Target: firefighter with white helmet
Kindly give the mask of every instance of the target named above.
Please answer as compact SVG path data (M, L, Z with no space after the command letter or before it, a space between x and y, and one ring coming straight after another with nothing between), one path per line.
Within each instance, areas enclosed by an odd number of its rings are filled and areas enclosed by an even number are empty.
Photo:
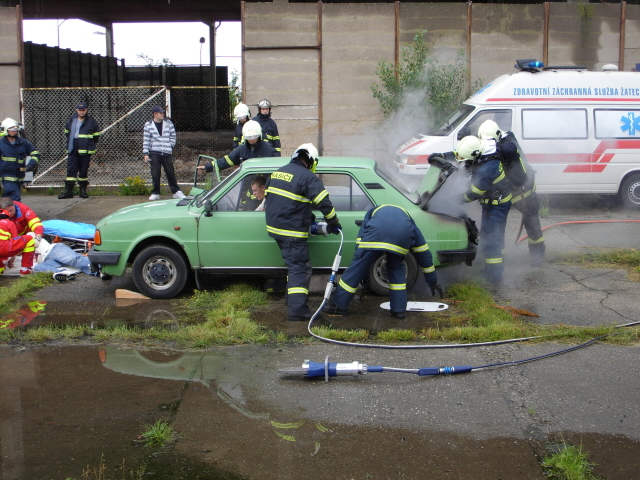
M244 143L244 139L242 131L243 127L246 122L250 120L251 116L248 106L240 102L234 109L234 117L236 124L236 130L235 135L233 139L233 149L237 148L240 144Z
M526 159L520 148L516 138L512 132L503 132L494 120L487 120L479 126L478 135L487 148L494 148L499 156L512 192L511 204L522 214L521 225L525 228L528 238L528 244L531 266L540 266L544 263L545 247L544 238L538 213L540 205L535 183L535 172Z
M511 191L501 162L495 154L495 149L487 149L476 136L465 136L459 143L454 153L456 159L464 164L471 177L469 185L462 198L464 203L476 200L482 205L482 218L480 238L480 248L484 256L484 277L491 284L497 286L501 284L504 270L503 257L506 222L511 203Z
M329 194L321 181L314 173L318 160L318 151L312 144L308 143L300 146L294 153L290 162L272 174L267 182L265 212L267 233L277 242L287 269L287 292L288 320L293 321L310 321L311 313L307 303L312 270L307 241L311 225L315 217L312 212L316 209L321 211L327 223L328 231L339 235L341 227L335 210L329 198Z
M277 124L271 117L272 103L267 99L263 99L258 104L259 114L252 119L258 122L262 126L263 138L271 144L278 154L277 156L281 156L281 144Z
M0 125L4 134L0 139L0 178L2 182L3 190L3 196L12 198L13 200L20 201L22 197L20 193L25 173L37 170L38 165L40 158L40 154L32 143L26 139L20 137L21 124L15 120L10 118L5 118Z

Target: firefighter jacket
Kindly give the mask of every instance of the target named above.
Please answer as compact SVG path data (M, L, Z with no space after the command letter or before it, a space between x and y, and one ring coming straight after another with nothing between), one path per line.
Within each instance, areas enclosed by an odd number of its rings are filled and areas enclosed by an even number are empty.
M236 124L236 128L235 135L233 139L233 149L237 148L240 145L245 143L245 142L242 131L244 124L239 121Z
M31 165L35 167L38 165L40 153L36 149L33 144L24 138L16 137L13 143L8 140L8 136L4 136L0 138L0 179L4 181L18 182L24 178L26 165ZM31 158L25 166L26 159L30 156Z
M217 160L218 169L223 170L232 166L239 165L246 160L254 158L275 157L279 157L280 156L267 141L258 141L256 145L252 147L249 143L246 142L240 145L227 155ZM212 172L214 167L210 164L205 164L205 168L206 172Z
M151 152L161 153L167 155L171 155L176 143L176 132L172 120L164 119L162 123L162 135L160 135L153 119L145 123L143 130L143 155L147 155Z
M257 122L261 125L263 137L273 146L277 153L278 154L274 156L281 156L281 147L280 138L277 126L275 121L271 118L270 114L268 115L259 114L252 119Z
M498 150L502 158L503 166L508 181L511 187L513 197L511 201L515 203L531 195L536 190L535 181L535 172L526 159L525 155L521 151L515 137L512 132L506 132L497 145Z
M14 201L16 213L14 218L9 219L14 222L18 235L23 235L29 232L33 232L37 235L44 235L44 227L36 213L26 205L18 201Z
M463 202L470 202L478 199L481 204L494 205L500 205L511 201L512 196L501 161L494 155L483 155L469 167L471 178L469 186L463 197Z
M437 282L437 277L431 253L424 237L412 218L406 210L398 206L392 205L382 205L371 209L366 213L356 241L357 249L381 250L404 256L411 251L422 269L427 283Z
M80 128L79 133L79 137L74 142L77 147L79 155L91 155L96 153L96 146L101 134L100 129L96 121L91 117L87 115ZM67 122L65 126L65 134L67 138L67 146L69 143L69 136L75 134L71 130L74 119L78 118L77 113L74 113Z
M280 237L308 238L310 225L316 220L311 210L315 208L320 210L329 224L338 223L336 212L331 203L328 192L319 178L312 172L298 158L293 160L272 174L266 184L266 194L265 213L268 235L275 238Z

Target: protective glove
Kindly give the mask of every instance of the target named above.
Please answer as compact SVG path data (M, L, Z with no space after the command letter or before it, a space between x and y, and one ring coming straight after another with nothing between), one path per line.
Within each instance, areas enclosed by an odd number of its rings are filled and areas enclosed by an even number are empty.
M335 217L332 219L327 221L328 227L331 233L338 235L342 229L342 227L337 217Z
M443 161L444 159L443 154L441 153L432 153L428 158L429 163L431 163L433 158L439 161Z
M29 162L26 167L25 172L35 172L37 168L37 163L33 162Z
M444 291L441 285L437 282L433 282L429 283L429 286L432 296L436 297L436 293L438 294L440 298L444 298Z

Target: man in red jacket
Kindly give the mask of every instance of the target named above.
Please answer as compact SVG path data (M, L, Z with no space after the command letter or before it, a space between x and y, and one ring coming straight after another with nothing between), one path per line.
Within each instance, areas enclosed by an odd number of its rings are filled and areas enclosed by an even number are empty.
M33 232L39 241L44 235L44 228L41 221L35 212L26 205L20 202L15 201L8 197L4 197L0 199L0 209L1 209L8 213L10 220L14 222L18 235L24 235L29 232Z
M18 236L15 224L10 220L8 212L0 209L0 274L4 272L5 266L5 261L17 255L21 255L22 260L20 272L20 276L24 276L32 274L33 259L37 241L32 237L28 235ZM12 259L7 266L11 267Z

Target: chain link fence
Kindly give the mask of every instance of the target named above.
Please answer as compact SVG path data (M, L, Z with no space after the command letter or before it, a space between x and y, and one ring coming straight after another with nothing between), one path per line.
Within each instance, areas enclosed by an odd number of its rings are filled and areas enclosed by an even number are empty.
M140 87L50 88L22 90L23 114L26 136L35 146L41 154L40 165L31 185L35 187L62 187L66 174L66 140L64 129L66 122L75 111L75 105L80 102L87 102L90 114L99 124L102 132L97 148L97 153L92 156L89 171L89 183L93 186L118 186L128 177L139 176L151 185L150 171L142 156L142 130L145 122L152 118L151 110L156 105L164 106L177 131L177 143L173 153L176 174L179 184L192 184L195 163L199 153L218 158L231 150L234 131L229 91L229 87L183 87L146 86Z

